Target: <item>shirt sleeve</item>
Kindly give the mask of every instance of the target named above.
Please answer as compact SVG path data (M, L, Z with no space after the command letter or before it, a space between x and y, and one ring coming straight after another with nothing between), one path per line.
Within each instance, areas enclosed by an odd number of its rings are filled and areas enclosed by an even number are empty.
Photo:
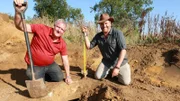
M126 43L125 38L122 32L120 31L118 31L117 36L117 40L118 48L122 50L122 49L126 49Z
M60 51L61 56L66 55L67 55L67 47L65 41L62 41L62 43L63 43L61 48Z
M98 34L96 34L96 35L92 40L90 43L90 49L94 48L97 44L98 36Z
M44 25L43 24L31 24L31 27L32 33L36 34L40 33L38 32L43 30L42 29L44 28Z

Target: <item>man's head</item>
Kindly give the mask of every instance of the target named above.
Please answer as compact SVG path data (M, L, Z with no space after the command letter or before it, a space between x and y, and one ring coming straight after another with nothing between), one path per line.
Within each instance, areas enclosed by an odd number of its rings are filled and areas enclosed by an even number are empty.
M53 33L54 37L61 37L64 33L66 30L67 25L65 21L63 19L59 19L55 21L54 26L54 32Z
M111 29L111 25L113 21L114 23L114 19L107 14L108 13L104 13L100 15L100 17L99 21L96 22L99 24L100 24L101 29L104 34L108 34Z

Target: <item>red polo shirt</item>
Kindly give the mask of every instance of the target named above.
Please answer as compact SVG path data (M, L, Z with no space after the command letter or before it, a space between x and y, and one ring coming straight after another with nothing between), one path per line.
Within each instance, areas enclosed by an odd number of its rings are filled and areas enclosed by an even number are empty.
M67 50L65 41L60 37L58 42L54 43L51 36L52 36L53 30L53 28L47 26L42 24L31 24L32 33L34 34L34 35L31 42L31 50L32 54L33 62L35 66L46 66L52 64L54 61L55 56L58 52L59 53L63 56L63 55L67 55ZM26 64L30 64L29 57L28 58L28 53L26 53L25 60L28 63Z

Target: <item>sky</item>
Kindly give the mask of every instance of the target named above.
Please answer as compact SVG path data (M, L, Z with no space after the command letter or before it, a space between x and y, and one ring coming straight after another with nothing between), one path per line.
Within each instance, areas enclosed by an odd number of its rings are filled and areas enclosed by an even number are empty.
M166 10L168 14L168 15L173 16L174 16L175 19L176 17L179 22L180 20L180 0L153 0L153 5L152 5L154 8L152 12L151 13L152 16L155 15L159 14L161 16L165 15ZM89 8L92 7L101 0L66 0L69 6L73 7L74 8L81 8L82 12L84 15L86 21L94 21L94 15L96 14L92 13L94 12L90 13L91 9ZM12 1L14 0L2 0L4 1L0 3L0 12L3 13L9 14L14 16L14 10ZM34 9L32 8L34 8L34 4L36 4L32 1L34 0L28 0L28 8L25 14L27 16L32 18L35 13Z

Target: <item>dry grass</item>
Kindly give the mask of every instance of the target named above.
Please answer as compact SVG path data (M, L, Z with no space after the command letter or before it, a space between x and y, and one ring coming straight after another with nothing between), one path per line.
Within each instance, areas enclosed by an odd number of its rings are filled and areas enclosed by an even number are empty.
M83 20L81 21L77 21L72 24L73 23L67 23L67 29L64 35L63 36L63 37L66 41L68 43L72 42L75 43L82 43L83 39L82 36L81 29L80 29L83 24L82 22L84 22ZM49 17L45 17L45 16L41 18L36 18L31 20L31 21L28 22L31 23L40 23L53 27L54 23L54 22L51 21L47 18ZM96 31L95 24L94 24L91 22L87 22L86 25L88 28L90 34L89 36L90 40L94 35L95 33L96 35Z
M179 29L180 31L179 23L173 15L168 15L166 11L165 15L160 18L160 16L158 15L153 16L155 17L151 17L150 14L147 18L147 32L145 29L142 35L141 41L142 39L143 41L141 42L149 43L153 43L162 41L162 42L166 41L164 42L177 42L175 41L179 40L180 34Z
M149 16L146 18L147 26L147 30L145 30L145 26L141 26L143 31L140 34L139 28L134 28L133 24L130 20L129 22L126 26L122 28L117 28L123 32L126 38L126 40L127 44L152 43L163 41L170 42L174 42L180 39L180 23L176 21L176 20L173 16L169 16L166 12L164 16L160 18L160 16L159 15L155 15L154 17ZM89 33L89 39L91 40L98 31L99 29L98 30L99 27L93 22L85 22L84 20L80 20L72 23L68 23L68 27L67 30L63 36L67 43L72 43L82 44L83 40L82 33L80 29L82 25L84 25L88 27ZM7 35L0 38L0 42L5 42L10 38L11 38L13 34L11 32L16 29L15 27L11 27L15 29L9 29L8 31L4 31L7 30L9 27L5 24L11 23L12 26L14 26L13 21L13 20L9 18L7 14L1 14L0 12L0 21L1 31L0 36L1 34L5 34ZM27 19L27 23L40 23L53 27L54 24L55 23L48 19L49 18L44 16L41 18L35 18L28 20Z

